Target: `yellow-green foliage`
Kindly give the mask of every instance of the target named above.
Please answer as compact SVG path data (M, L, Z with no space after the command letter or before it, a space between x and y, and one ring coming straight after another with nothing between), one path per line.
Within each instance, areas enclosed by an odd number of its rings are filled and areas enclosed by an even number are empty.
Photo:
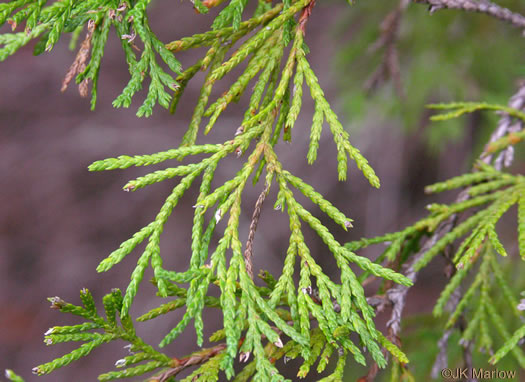
M35 374L47 374L85 356L104 343L120 339L129 343L131 354L115 362L116 370L98 376L103 381L155 372L157 380L172 380L184 367L197 367L184 381L218 381L223 374L235 381L285 381L275 361L302 358L297 377L307 377L317 362L317 373L332 365L332 372L320 381L341 381L348 361L385 369L391 354L393 380L414 380L405 365L410 360L397 345L396 333L385 335L375 327L375 310L366 297L363 282L371 276L382 280L381 293L394 285L412 287L413 278L398 271L418 252L424 239L450 218L466 211L469 215L449 230L412 264L412 270L418 272L447 247L459 242L452 260L457 269L437 301L434 313L441 316L452 293L472 275L472 280L444 327L451 328L467 311L469 320L461 337L467 342L478 332L478 348L493 349L500 339L507 341L491 359L494 364L510 351L524 368L525 355L516 345L525 331L509 324L495 307L494 290L500 292L506 308L518 319L517 299L497 258L508 254L496 231L496 223L511 206L518 205L518 239L521 256L525 258L525 178L500 171L481 161L474 171L430 186L425 190L430 193L467 188L468 198L449 204L430 204L428 216L401 231L344 244L295 197L300 193L317 206L328 218L348 231L354 221L283 164L273 148L281 141L292 141L292 133L303 103L305 85L314 102L313 121L306 135L310 137L306 161L313 165L322 149L320 137L325 121L336 148L334 164L340 181L347 180L348 159L353 160L371 185L379 189L380 181L367 159L350 143L349 135L326 97L309 62L305 33L315 0L259 1L252 17L246 15L248 0L192 0L198 13L206 13L210 7L222 6L209 31L164 43L152 32L146 13L151 0L60 0L49 3L44 0L16 0L0 4L0 24L24 25L24 31L0 33L0 62L36 38L35 54L50 51L64 34L72 34L73 48L85 29L86 35L63 86L74 78L83 93L91 81L92 109L97 100L97 81L108 34L114 29L122 45L130 75L128 83L112 105L127 108L148 77L149 88L137 116L151 116L156 103L174 112L188 82L200 71L207 72L184 138L178 147L147 155L123 155L90 164L89 171L113 170L171 162L163 169L147 173L125 184L124 190L133 192L157 182L175 183L153 221L139 230L98 264L97 272L109 271L145 241L145 249L135 257L136 264L124 295L117 288L102 298L105 316L99 314L92 296L85 288L80 295L82 307L68 303L57 297L50 298L52 308L81 317L81 324L52 327L45 335L44 343L83 342L78 348L63 356L34 368ZM160 305L135 319L141 323L183 308L183 316L158 344L161 348L177 340L193 321L199 350L179 360L152 347L136 335L130 311L146 270L151 265ZM288 217L289 240L280 275L258 274L265 286L258 286L252 275L251 244L263 203L272 187L278 189L275 207ZM200 183L194 209L188 270L165 269L159 242L167 221L188 188ZM232 131L226 142L198 144L197 140L210 132L224 112L245 93L252 93L241 126ZM525 121L524 112L492 103L463 103L430 105L445 113L434 116L433 120L449 120L470 112L489 110L505 114L516 121ZM315 259L304 239L304 226L309 226L326 246L337 266L336 277L329 276ZM253 216L248 243L243 247L238 230L249 179L261 191ZM209 339L217 345L204 349L204 308L220 309L224 326ZM215 173L233 155L242 159L242 168L223 184L212 186ZM523 139L525 132L513 132L491 143L484 154L494 154ZM207 52L184 71L176 58L177 52L206 46ZM245 67L218 99L210 100L214 86L238 67ZM361 248L385 242L387 247L375 261L355 253ZM348 55L355 58L367 43L354 45ZM424 98L410 93L409 109ZM220 289L219 298L207 295L212 284ZM144 45L140 55L133 49L135 37ZM12 381L22 380L9 369L5 376ZM365 11L371 2L362 2L356 12ZM237 359L243 368L233 368ZM176 163L188 158L189 164ZM419 92L427 90L431 80Z

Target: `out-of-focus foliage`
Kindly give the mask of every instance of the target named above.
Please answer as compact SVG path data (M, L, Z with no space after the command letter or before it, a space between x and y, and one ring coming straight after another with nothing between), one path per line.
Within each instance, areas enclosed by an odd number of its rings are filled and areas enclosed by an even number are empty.
M344 10L336 30L337 38L345 40L345 47L339 51L337 60L338 82L342 89L344 110L352 122L361 122L368 117L380 115L386 120L395 120L413 131L426 122L425 105L429 103L463 100L505 103L514 88L516 78L525 75L524 65L516 65L523 60L522 37L514 28L488 16L448 10L429 15L425 6L410 4L400 19L398 38L396 43L403 94L399 94L392 79L369 91L363 91L376 69L380 66L385 54L385 48L372 49L381 34L381 24L387 15L398 5L399 1L384 3L380 5L378 1L360 1L350 10ZM439 127L425 130L429 146L437 150L448 142L462 138L465 129L463 121L455 120ZM503 5L517 12L525 11L525 4L517 0L507 0ZM485 118L480 121L484 128L492 127L495 119Z

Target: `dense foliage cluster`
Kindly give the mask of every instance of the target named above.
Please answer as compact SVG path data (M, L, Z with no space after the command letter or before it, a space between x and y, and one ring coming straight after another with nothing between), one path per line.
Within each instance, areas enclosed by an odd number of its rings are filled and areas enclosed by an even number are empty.
M525 355L517 344L524 335L523 317L514 286L507 278L498 257L508 256L495 228L498 221L513 205L517 205L519 254L525 259L525 178L501 170L513 161L513 145L524 139L525 96L518 92L507 106L490 103L435 104L429 107L445 112L432 119L449 120L475 111L492 110L504 116L472 172L427 187L429 193L463 189L452 204L430 204L429 215L400 231L344 244L337 241L327 227L295 197L301 193L344 230L352 228L352 220L280 161L274 148L280 141L290 141L306 89L315 103L307 159L309 164L316 162L322 129L326 123L335 144L338 178L345 181L350 158L374 188L381 185L368 161L353 144L326 97L308 60L309 50L305 39L308 21L316 0L259 1L250 16L246 0L194 0L194 8L201 14L214 7L222 6L209 31L166 43L153 34L147 15L150 0L61 0L49 3L45 0L16 0L0 4L0 26L8 21L14 32L0 34L0 62L35 39L35 55L51 50L65 33L72 34L71 45L79 51L65 78L63 90L74 78L83 97L91 93L92 109L96 104L99 71L109 33L115 32L121 42L131 79L112 105L126 108L145 82L150 82L146 97L136 115L151 116L156 103L174 112L187 84L200 70L207 73L186 132L178 148L147 155L124 155L94 162L89 171L115 170L192 158L191 162L148 173L125 184L124 191L135 191L155 183L180 178L154 218L100 263L96 271L105 272L129 256L141 242L147 245L138 257L125 292L115 289L103 297L104 314L99 314L89 290L81 290L82 307L68 303L57 297L50 298L52 308L81 317L84 322L71 326L54 326L45 335L45 344L79 341L84 344L66 355L34 368L35 374L47 374L85 356L102 344L119 339L129 343L130 355L115 362L116 370L99 375L102 381L154 373L150 381L174 381L178 374L191 367L196 368L183 381L217 381L221 375L236 381L286 381L275 361L302 358L297 377L306 377L317 361L317 372L324 372L334 355L338 360L323 381L341 381L348 360L370 366L369 380L392 359L392 380L413 379L400 343L401 316L408 288L413 285L418 272L440 253L456 266L434 309L436 317L451 309L443 330L453 330L460 319L468 322L460 328L462 344L496 352L489 359L493 365L510 352L521 367L525 368ZM160 343L159 349L171 343L193 322L200 350L177 360L137 337L129 312L147 269L151 266L161 305L135 319L144 322L183 308L185 314ZM278 190L274 208L286 214L289 222L289 243L279 276L260 271L261 286L254 278L252 246L259 218L271 186ZM166 221L191 185L200 184L199 197L195 200L189 266L186 270L165 269L159 243ZM400 21L410 2L403 0L386 18L376 47L385 49L385 59L368 85L374 89L389 76L401 92L396 43ZM241 124L226 142L198 144L199 133L208 134L226 109L246 92L251 96ZM426 0L433 12L447 7L482 12L522 28L520 15L495 5L482 7L469 0ZM337 265L338 276L328 275L316 261L304 239L303 228L309 226L325 244ZM239 219L249 179L260 190L245 246L239 234ZM214 347L204 348L204 308L220 309L224 327L211 336ZM226 182L215 188L211 186L217 169L232 155L243 159L243 167ZM205 55L184 71L176 58L177 52L206 46ZM244 63L244 68L227 90L215 100L211 99L213 86ZM376 328L375 312L388 306L393 310L386 335ZM361 249L379 243L387 244L384 252L374 260L358 254ZM376 296L366 296L363 285L370 279L383 280ZM219 287L219 298L208 294L211 285ZM22 380L10 370L5 375L12 381ZM495 308L502 303L512 320ZM502 294L502 301L495 301L494 292ZM447 249L458 243L453 255ZM220 231L218 243L211 240Z

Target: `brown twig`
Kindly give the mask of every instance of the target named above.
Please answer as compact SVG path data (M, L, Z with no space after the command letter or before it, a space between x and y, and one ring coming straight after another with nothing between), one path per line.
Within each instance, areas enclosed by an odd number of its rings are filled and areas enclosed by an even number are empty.
M401 0L395 9L388 13L380 25L381 33L379 37L368 49L368 54L373 53L384 47L385 50L383 60L379 66L367 80L364 85L364 89L369 92L377 88L389 78L393 80L394 85L399 97L404 98L404 92L402 84L398 52L397 49L397 41L399 33L399 28L401 20L411 0Z
M170 378L175 376L186 368L193 366L199 365L204 363L221 352L226 348L226 343L222 343L211 348L204 349L193 353L187 357L179 359L174 358L175 366L157 376L151 378L148 382L164 382Z
M313 7L315 6L316 0L311 0L309 4L304 8L299 19L298 23L298 27L299 29L303 34L304 36L305 31L305 27L308 20L312 12Z
M249 276L253 279L252 257L253 253L253 243L257 227L261 212L262 206L268 193L270 187L270 183L266 183L265 187L259 196L256 202L253 214L248 237L244 254L245 264L246 270Z
M448 366L448 341L450 337L454 330L455 329L451 328L446 330L438 341L437 344L439 351L432 368L431 373L431 377L435 379L439 377L439 373Z
M525 29L525 16L505 8L486 0L414 0L414 2L428 4L430 13L433 13L442 9L458 9L470 12L474 12L483 13L513 25L514 26L523 30Z
M67 88L72 79L78 74L83 72L86 68L86 63L90 54L92 37L96 26L94 21L90 20L88 23L87 32L86 36L81 45L75 59L71 65L62 82L61 91L64 92ZM79 85L79 92L82 97L87 97L88 93L88 79L84 79Z

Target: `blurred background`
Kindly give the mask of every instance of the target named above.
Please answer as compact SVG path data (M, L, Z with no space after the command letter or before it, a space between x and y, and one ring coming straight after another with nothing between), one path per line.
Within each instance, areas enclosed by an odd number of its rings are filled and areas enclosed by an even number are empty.
M113 109L111 103L130 79L118 41L111 33L101 67L98 103L95 112L89 111L89 101L80 97L73 83L65 93L60 93L61 82L75 56L65 38L52 51L35 58L30 45L0 65L0 369L11 368L30 381L93 381L127 353L120 343L103 346L81 361L43 377L31 376L31 368L60 356L73 349L70 344L47 347L43 342L43 333L52 326L78 323L74 318L50 309L46 298L55 295L73 303L79 303L79 291L86 286L98 301L115 286L125 290L142 246L106 274L96 274L96 265L125 240L153 219L177 180L163 182L129 194L121 190L127 181L152 170L142 168L90 174L86 167L95 160L126 154L146 154L177 147L185 131L202 84L202 72L188 85L174 116L158 106L150 119L139 119L134 115L145 94L139 92L131 109ZM460 100L487 100L505 104L516 88L517 80L525 75L522 38L517 30L481 15L444 11L429 16L425 6L412 4L400 20L397 54L400 74L374 82L374 73L382 64L386 48L370 49L381 34L380 23L397 4L369 0L350 7L344 1L319 1L307 25L306 41L310 48L309 59L328 98L350 133L351 141L368 159L382 181L381 190L372 189L352 163L347 183L337 182L335 148L328 133L322 136L318 160L312 167L305 163L313 106L306 88L302 111L293 132L292 144L280 144L276 151L287 169L306 180L355 221L348 233L324 220L342 242L399 230L425 215L424 205L437 199L423 195L423 186L468 171L498 119L490 114L476 114L444 123L429 123L426 103ZM273 189L264 207L255 241L254 269L266 269L278 276L287 246L288 228L286 216L272 208L276 194ZM162 236L161 248L167 269L185 270L188 263L193 207L199 189L193 186L175 209ZM167 42L208 30L214 15L197 15L188 1L175 5L155 1L149 14L152 27L162 40ZM410 290L405 313L418 315L411 331L417 339L418 325L430 324L432 318L428 315L445 282L443 263L438 259L423 271L415 288ZM197 142L221 142L231 137L241 121L247 96L222 115L212 133ZM150 323L137 325L138 332L147 341L156 345L183 314L182 310ZM131 314L135 317L161 304L151 285L143 283ZM312 253L328 274L337 269L323 243L305 228ZM255 201L261 190L261 184L246 189L240 232L245 241ZM198 349L191 329L165 350L174 356L181 356ZM230 158L214 180L215 187L233 176L243 161ZM509 233L502 228L509 252L518 255L512 216ZM433 351L440 331L416 341L415 346ZM186 68L206 51L200 50L176 54ZM209 311L208 335L220 327L221 318ZM525 12L525 4L509 0L504 4L513 10ZM213 100L229 85L229 76L214 89ZM349 371L349 381L367 371L357 367ZM525 167L518 157L512 171L523 172ZM424 373L431 365L415 364L410 366ZM437 197L441 202L454 200L454 193ZM291 363L289 377L293 379L298 363ZM380 328L388 317L388 312L378 317ZM222 221L217 228L222 232L227 221ZM318 380L315 372L307 380Z

